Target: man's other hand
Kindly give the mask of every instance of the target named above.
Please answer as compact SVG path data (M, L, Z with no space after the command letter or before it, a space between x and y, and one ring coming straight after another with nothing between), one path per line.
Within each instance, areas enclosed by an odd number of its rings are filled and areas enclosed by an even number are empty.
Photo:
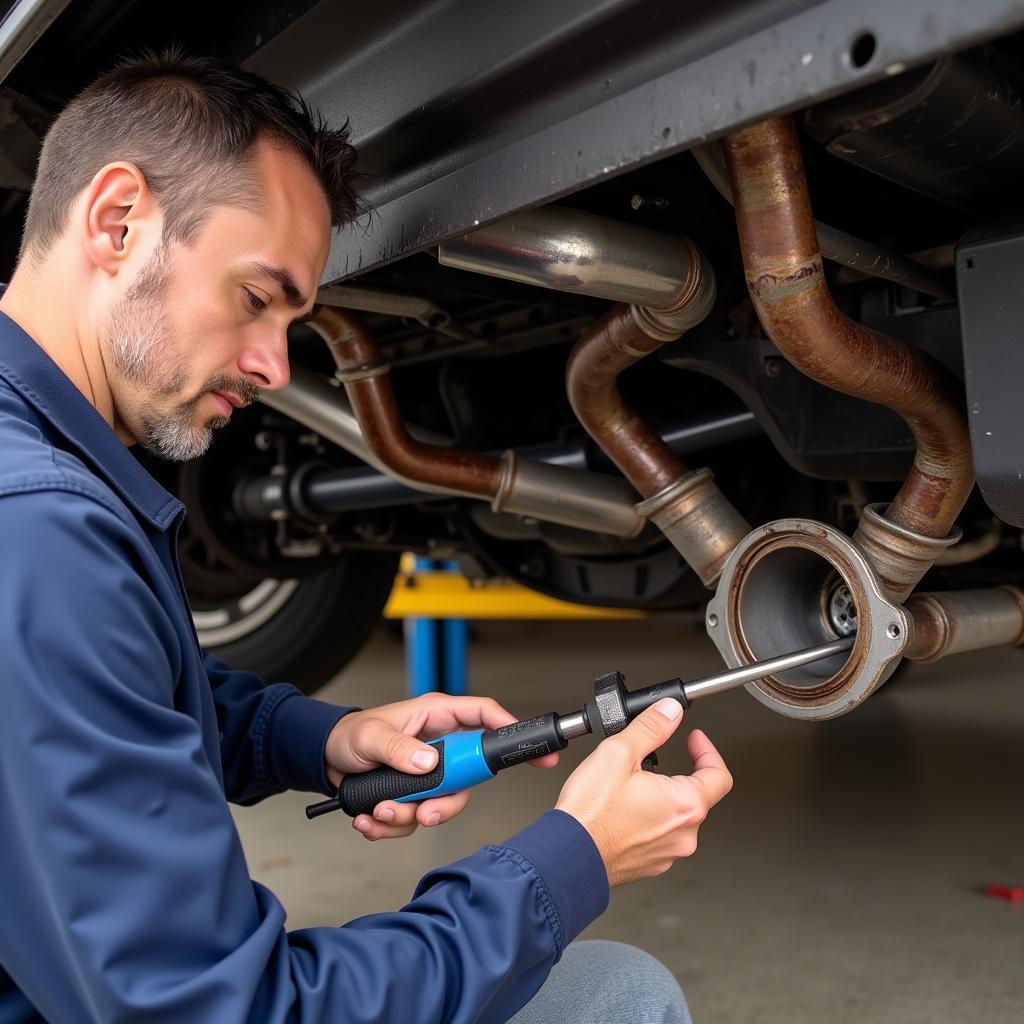
M696 851L698 830L711 808L731 790L733 780L721 756L703 731L693 730L687 740L687 749L696 769L689 775L668 776L642 770L642 761L670 738L682 721L682 706L672 698L664 698L632 721L623 731L605 740L576 768L563 787L555 807L577 818L593 838L605 864L610 885L619 885L665 872L677 858L690 856Z
M433 693L416 698L345 715L328 736L325 753L328 779L337 786L345 774L367 771L384 764L406 773L425 774L436 768L437 750L422 741L438 737L457 730L475 728L496 729L516 722L516 717L490 698L462 697ZM469 799L469 791L461 792L415 803L384 801L376 806L372 815L362 814L353 819L353 827L370 840L408 836L420 824L430 826L448 821L464 809ZM558 763L558 753L552 753L531 763L544 767L552 767Z

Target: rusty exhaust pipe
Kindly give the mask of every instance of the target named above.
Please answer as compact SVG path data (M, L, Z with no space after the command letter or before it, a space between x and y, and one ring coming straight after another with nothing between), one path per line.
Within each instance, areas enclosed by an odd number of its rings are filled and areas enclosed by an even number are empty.
M488 455L423 443L411 436L399 414L387 361L382 358L364 325L355 315L330 307L319 307L311 324L327 344L337 365L336 377L343 384L367 445L395 475L407 480L431 484L458 495L490 500L498 491L502 479L499 460Z
M920 593L912 595L905 606L912 619L913 627L912 638L903 654L909 661L931 662L947 655L999 646L1018 646L1024 643L1024 591L1014 586L1001 586L989 589L956 591L945 593Z
M442 244L437 255L442 264L544 287L614 300L619 303L584 333L571 354L567 370L567 391L580 423L643 497L636 511L656 524L707 586L714 584L731 549L750 528L717 488L708 469L692 472L621 398L615 383L620 372L703 320L711 310L715 296L715 277L703 254L688 239L562 207L547 207L518 214Z
M524 459L509 450L501 457L433 444L412 437L400 416L386 361L382 358L361 320L347 311L321 305L310 324L326 342L337 365L337 378L343 383L365 445L380 468L413 487L489 501L494 511L524 515L584 530L628 538L638 535L647 521L634 509L636 494L622 479Z
M799 144L791 117L771 119L727 136L725 147L736 204L737 223L749 291L766 332L792 364L818 382L852 396L885 405L900 414L910 426L917 444L914 466L894 500L883 513L863 518L855 538L874 566L888 592L898 601L906 598L940 552L960 537L953 525L974 484L962 387L952 373L930 356L855 323L838 310L826 286Z
M625 401L616 387L618 374L705 318L714 302L714 275L702 254L687 240L689 255L682 283L669 306L655 308L621 304L614 307L583 334L570 354L566 374L567 393L578 420L644 499L636 509L656 523L707 587L715 583L730 552L749 530L748 524L713 482L712 472L706 468L692 472Z
M825 719L848 713L885 682L903 656L933 657L969 646L1017 642L1021 611L1008 592L961 598L950 594L902 603L941 553L960 538L954 523L974 485L962 388L950 372L931 357L856 323L839 312L826 286L796 131L790 118L776 118L736 132L724 139L748 289L766 332L790 362L813 379L838 391L890 407L906 420L918 444L913 468L890 506L866 506L852 542L830 526L804 519L780 520L757 528L739 543L728 560L707 614L708 632L730 667L746 664L775 651L819 643L839 636L856 635L848 656L752 684L748 689L757 699L779 713L800 719Z

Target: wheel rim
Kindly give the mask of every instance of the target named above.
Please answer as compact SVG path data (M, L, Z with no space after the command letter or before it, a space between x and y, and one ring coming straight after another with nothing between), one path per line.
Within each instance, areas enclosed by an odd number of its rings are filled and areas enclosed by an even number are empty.
M297 590L300 581L293 579L282 580L270 578L261 581L237 598L208 603L210 607L192 607L192 617L202 647L219 647L238 641L249 636L268 622L278 613ZM194 605L207 603L196 601Z

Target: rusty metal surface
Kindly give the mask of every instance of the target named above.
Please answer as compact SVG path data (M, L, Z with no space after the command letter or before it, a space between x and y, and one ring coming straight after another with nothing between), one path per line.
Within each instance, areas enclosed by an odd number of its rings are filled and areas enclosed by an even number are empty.
M957 526L943 537L931 537L911 530L887 518L887 507L882 503L873 503L864 507L853 539L871 561L874 568L886 589L896 600L903 601L941 555L960 541L961 531Z
M687 467L622 397L615 383L620 373L661 346L664 341L649 336L641 328L627 305L615 306L583 334L571 353L566 370L567 391L574 413L590 435L643 497L650 497L667 487L687 472Z
M502 473L500 461L494 456L419 442L410 435L399 414L387 367L361 321L351 313L321 306L310 324L328 344L367 445L386 467L404 479L445 488L455 493L491 500L498 491Z
M824 257L866 275L898 283L943 300L952 301L956 295L954 283L948 270L934 268L916 260L859 238L815 220L817 238ZM692 147L691 153L714 187L729 203L733 204L732 188L721 142L716 140Z
M525 458L508 449L501 457L502 482L491 502L491 510L559 523L581 529L623 538L636 538L644 529L647 521L636 509L636 494L630 485L619 476L579 470Z
M844 583L857 610L858 627L850 654L749 684L747 690L760 702L785 716L807 720L827 719L848 713L886 680L899 662L911 628L908 613L888 596L867 557L846 536L832 526L810 520L795 518L775 521L756 528L732 551L706 614L707 632L730 667L753 663L784 651L807 648L837 637L827 604L836 584Z
M930 662L951 654L999 646L1015 646L1024 643L1024 591L1011 585L988 589L935 593L915 594L907 601L906 608L913 620L913 637L905 652L905 657L913 661Z
M950 372L931 358L852 321L838 310L825 282L800 150L791 118L770 119L727 136L725 146L736 203L736 215L749 291L766 332L794 365L819 382L850 395L882 404L902 415L913 432L917 446L914 466L886 514L895 524L929 537L946 537L974 485L962 386Z
M411 435L400 417L386 362L382 359L362 320L347 311L320 306L311 324L328 345L337 366L337 378L344 384L360 432L360 442L381 468L407 484L435 493L455 494L489 501L494 509L611 536L631 538L643 531L646 521L635 509L635 492L620 478L516 457L512 451L500 456L468 451L419 440Z
M687 474L662 491L640 503L636 511L658 526L699 577L705 586L711 587L722 573L724 565L731 552L750 531L750 526L715 484L711 470L704 468Z
M691 473L660 436L623 400L616 383L620 373L705 318L715 301L715 274L703 254L688 239L679 239L685 245L684 273L672 300L661 306L617 305L583 334L571 353L566 370L566 387L572 408L585 429L644 499L636 510L657 525L707 587L715 583L730 552L749 531L749 525L716 486L708 469Z

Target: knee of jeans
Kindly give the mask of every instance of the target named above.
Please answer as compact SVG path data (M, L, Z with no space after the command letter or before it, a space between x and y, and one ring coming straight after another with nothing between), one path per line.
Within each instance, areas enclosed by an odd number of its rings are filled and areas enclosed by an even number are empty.
M575 969L585 971L594 986L589 995L609 1011L631 1010L631 1016L620 1018L657 1024L690 1024L690 1017L685 998L675 977L657 958L635 946L607 940L590 940L570 944L564 959L573 958ZM595 1019L602 1019L599 1010Z

